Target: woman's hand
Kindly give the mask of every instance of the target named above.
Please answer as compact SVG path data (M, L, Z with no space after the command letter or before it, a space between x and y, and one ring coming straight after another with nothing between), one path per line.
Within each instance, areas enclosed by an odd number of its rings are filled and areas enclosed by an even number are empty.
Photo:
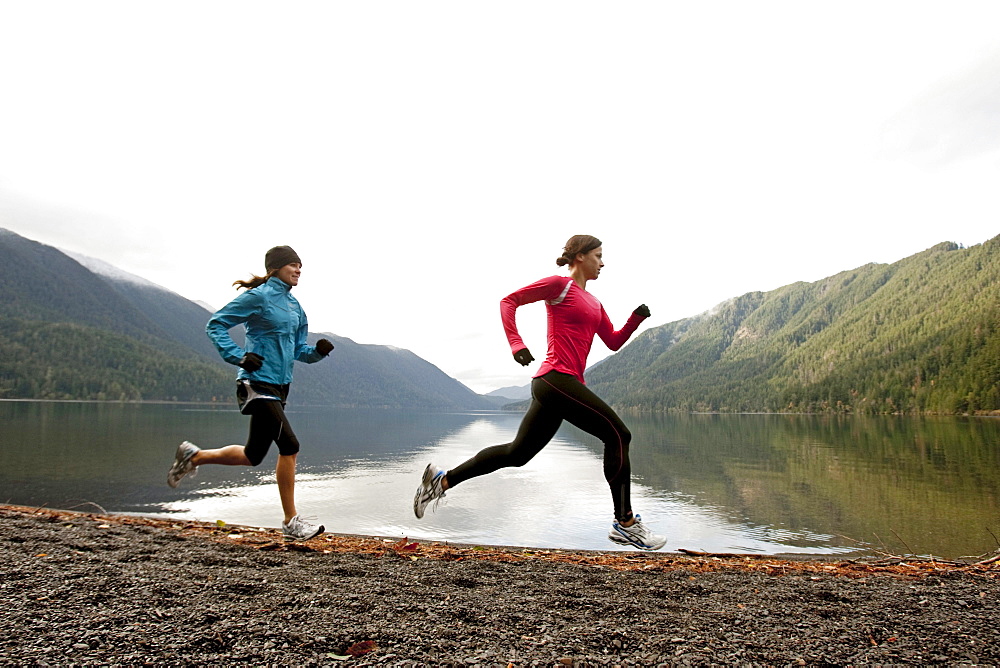
M523 366L526 366L535 360L527 348L523 348L514 353L513 354L514 359Z
M329 340L325 339L320 339L315 346L316 351L322 355L327 356L334 349L334 345Z
M634 314L644 318L650 317L650 311L647 305L642 304L634 310Z
M257 354L252 352L247 352L236 365L251 373L258 371L262 366L264 358Z

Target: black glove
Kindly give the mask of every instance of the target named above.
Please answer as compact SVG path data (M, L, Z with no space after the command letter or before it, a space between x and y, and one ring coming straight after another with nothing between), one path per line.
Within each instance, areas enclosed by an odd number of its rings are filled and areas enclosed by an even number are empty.
M527 348L523 348L512 354L516 361L523 366L526 366L535 360Z
M650 317L650 311L647 305L642 304L634 310L634 314L644 318Z
M325 339L321 339L316 343L315 348L317 352L324 356L328 355L334 349L334 345L329 340Z
M258 354L251 352L247 352L236 365L251 373L258 371L262 366L264 359Z

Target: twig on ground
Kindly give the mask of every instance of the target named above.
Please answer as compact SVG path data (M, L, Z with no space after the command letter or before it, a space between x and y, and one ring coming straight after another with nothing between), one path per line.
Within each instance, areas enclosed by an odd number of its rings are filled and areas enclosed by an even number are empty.
M989 565L1000 561L1000 550L997 550L992 557L981 561L975 562L975 565Z
M80 507L89 505L94 507L98 509L101 514L105 515L109 514L103 507L96 503L88 501L86 501L74 506L70 506L66 509L70 510L74 510Z
M904 546L907 550L909 555L914 555L915 553L913 549L903 540L895 530L891 529L890 530L893 534Z

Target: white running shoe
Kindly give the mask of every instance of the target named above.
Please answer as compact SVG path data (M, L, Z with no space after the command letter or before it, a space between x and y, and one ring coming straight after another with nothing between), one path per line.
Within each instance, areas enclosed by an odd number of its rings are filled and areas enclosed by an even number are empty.
M296 540L309 540L321 534L326 528L322 525L314 525L297 515L286 523L282 522L282 528L285 540L293 541Z
M186 476L195 477L198 468L192 464L191 460L196 453L200 451L197 446L187 441L185 441L178 446L175 456L175 461L168 474L167 482L170 487L176 488L179 484L180 480Z
M442 483L445 472L438 467L432 464L428 464L423 473L421 482L416 491L413 504L414 512L418 519L423 517L427 505L433 501L434 505L432 509L436 507L439 500L445 496L445 492L442 487Z
M613 523L608 536L611 541L625 545L631 545L641 550L657 550L663 547L667 540L665 536L655 534L642 522L639 514L635 514L635 522L627 527L620 524L616 519Z

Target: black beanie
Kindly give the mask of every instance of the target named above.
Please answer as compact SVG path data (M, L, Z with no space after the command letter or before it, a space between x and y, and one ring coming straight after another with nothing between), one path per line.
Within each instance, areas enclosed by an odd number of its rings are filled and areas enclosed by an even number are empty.
M265 258L265 268L268 273L289 264L296 263L301 264L301 260L296 252L290 246L285 245L274 247L267 251Z

